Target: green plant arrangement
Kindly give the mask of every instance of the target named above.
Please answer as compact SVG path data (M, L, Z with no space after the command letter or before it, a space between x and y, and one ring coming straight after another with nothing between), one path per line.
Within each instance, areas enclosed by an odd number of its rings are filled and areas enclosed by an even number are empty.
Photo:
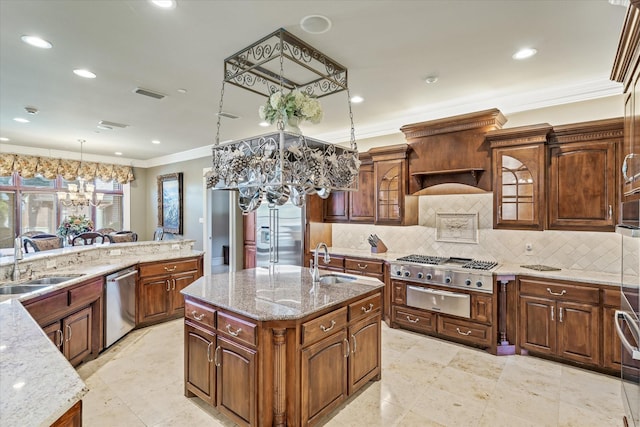
M293 90L287 94L283 94L282 90L271 94L265 105L260 106L259 111L260 118L271 124L276 123L279 119L283 120L285 125L290 123L296 126L298 121L309 121L314 124L320 123L323 116L323 112L320 103L317 99L297 90Z
M84 215L71 215L64 219L60 225L57 230L57 235L65 238L70 235L77 235L81 233L94 230L94 225L92 221Z

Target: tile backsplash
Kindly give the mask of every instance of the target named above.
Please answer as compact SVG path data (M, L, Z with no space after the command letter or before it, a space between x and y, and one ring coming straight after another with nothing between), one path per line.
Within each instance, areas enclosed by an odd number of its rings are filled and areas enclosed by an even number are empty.
M332 246L368 250L367 236L375 232L392 252L413 253L446 256L458 256L521 264L542 264L567 269L598 271L619 274L621 266L621 243L619 234L611 232L591 232L546 230L541 231L494 230L492 225L493 193L484 194L420 196L419 203L419 225L406 227L347 224L334 224L332 230ZM478 213L478 243L455 243L436 240L436 213ZM531 244L533 250L525 251L526 244Z

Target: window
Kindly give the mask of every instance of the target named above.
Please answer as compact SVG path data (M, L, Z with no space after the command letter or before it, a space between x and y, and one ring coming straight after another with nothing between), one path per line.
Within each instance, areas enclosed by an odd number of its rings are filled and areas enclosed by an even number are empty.
M103 200L98 207L89 206L77 207L64 205L58 198L57 191L68 191L68 184L78 184L78 181L67 181L59 177L55 179L47 179L41 176L30 178L23 178L16 173L9 176L0 176L0 248L8 248L13 247L13 240L15 236L31 231L54 234L64 218L70 215L84 215L91 218L97 228L109 227L118 230L123 229L123 186L114 180L106 182L99 179L95 180L96 191L104 194Z

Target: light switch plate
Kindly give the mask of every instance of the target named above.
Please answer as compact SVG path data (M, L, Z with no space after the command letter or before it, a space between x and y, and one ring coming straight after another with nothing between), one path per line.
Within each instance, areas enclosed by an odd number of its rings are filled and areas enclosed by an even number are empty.
M117 256L121 255L121 250L119 249L113 249L109 251L109 255L112 256Z

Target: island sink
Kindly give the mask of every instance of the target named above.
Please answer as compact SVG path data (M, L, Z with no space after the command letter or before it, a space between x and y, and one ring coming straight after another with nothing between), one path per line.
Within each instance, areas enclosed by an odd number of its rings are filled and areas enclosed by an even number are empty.
M358 279L353 276L346 275L340 274L327 274L325 275L321 275L319 279L319 284L330 284L349 283Z

